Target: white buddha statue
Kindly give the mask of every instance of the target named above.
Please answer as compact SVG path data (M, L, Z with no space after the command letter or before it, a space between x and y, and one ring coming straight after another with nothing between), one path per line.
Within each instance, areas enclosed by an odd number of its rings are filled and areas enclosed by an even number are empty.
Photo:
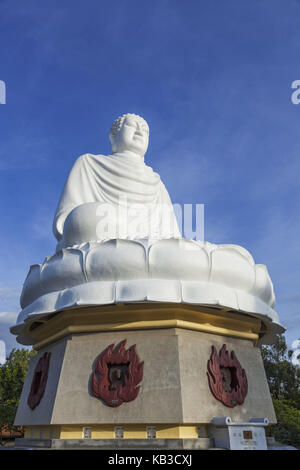
M168 302L195 305L232 310L256 317L265 323L267 337L284 330L274 309L275 300L272 282L265 265L256 265L250 253L242 247L234 245L219 245L182 238L179 232L176 219L168 193L158 174L145 164L144 157L148 147L149 129L145 120L135 114L125 114L114 122L109 135L112 147L112 156L85 154L77 159L67 179L59 201L53 224L54 233L58 241L56 253L46 257L43 263L32 265L24 283L21 299L21 310L17 324L11 330L22 344L32 344L30 325L36 321L47 321L49 314L62 312L66 309L122 303Z
M53 222L53 230L58 242L57 251L62 248L81 244L86 242L120 238L125 239L154 239L177 238L181 237L169 195L158 174L145 164L144 157L148 147L149 139L149 128L147 122L141 117L134 114L125 114L115 120L111 128L109 136L112 149L112 156L85 154L77 159L68 177L61 195Z

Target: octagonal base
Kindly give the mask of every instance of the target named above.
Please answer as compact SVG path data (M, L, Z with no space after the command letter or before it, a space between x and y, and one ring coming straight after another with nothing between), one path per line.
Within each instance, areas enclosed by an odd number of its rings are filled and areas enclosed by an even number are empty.
M91 439L115 439L118 428L122 428L123 439L145 439L150 428L154 431L157 439L188 439L209 438L208 426L214 416L228 416L234 421L246 422L253 418L265 417L269 419L270 423L275 423L276 419L261 357L260 350L256 345L261 325L250 322L242 323L238 317L230 316L231 325L217 326L217 322L208 321L207 313L197 312L199 324L204 331L193 329L168 327L131 330L128 324L119 325L118 330L75 333L64 330L56 341L42 343L37 355L31 361L25 382L15 423L26 427L25 437L33 439L82 439L87 428ZM117 345L126 339L126 349L136 344L136 351L140 361L144 361L144 372L137 398L116 407L109 406L92 392L91 382L99 355L111 344ZM243 404L229 408L215 398L210 389L207 374L207 365L213 345L219 352L223 344L236 355L247 375L248 391ZM45 352L51 353L47 384L42 398L38 406L32 410L27 403L36 364ZM225 321L221 314L217 321Z

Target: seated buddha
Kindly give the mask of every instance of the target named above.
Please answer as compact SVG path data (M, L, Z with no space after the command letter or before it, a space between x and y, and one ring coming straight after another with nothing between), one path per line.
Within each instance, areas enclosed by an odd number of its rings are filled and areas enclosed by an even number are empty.
M171 201L168 193L158 174L149 166L145 164L144 158L149 142L149 128L147 122L140 116L133 114L124 114L113 122L109 135L113 155L100 155L86 154L79 157L73 166L66 181L58 204L53 224L54 234L58 241L57 252L62 248L77 245L88 242L112 239L150 239L181 238Z

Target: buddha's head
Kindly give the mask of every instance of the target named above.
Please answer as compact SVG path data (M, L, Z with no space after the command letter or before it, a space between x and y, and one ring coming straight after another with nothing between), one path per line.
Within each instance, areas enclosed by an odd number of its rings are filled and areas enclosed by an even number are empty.
M142 157L144 156L147 150L149 141L149 127L146 121L138 115L128 113L118 117L113 123L109 135L110 140L113 153L120 153L128 151L136 154Z

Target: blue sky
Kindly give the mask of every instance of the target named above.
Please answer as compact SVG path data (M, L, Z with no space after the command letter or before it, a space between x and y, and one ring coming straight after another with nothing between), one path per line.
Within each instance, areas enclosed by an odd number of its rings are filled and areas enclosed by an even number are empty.
M160 173L174 203L205 203L205 238L210 242L240 244L249 250L257 263L266 264L273 280L277 301L276 308L287 331L288 344L300 337L300 222L299 218L300 206L300 106L291 103L291 83L300 78L300 0L150 0L71 0L0 0L0 80L5 81L7 89L6 104L0 106L0 203L1 207L0 258L0 338L6 342L8 352L16 343L9 330L19 310L19 295L30 264L39 263L55 250L55 240L51 232L52 219L64 181L75 159L84 152L109 154L108 131L113 120L125 111L140 114L148 121L150 128L150 144L146 159L147 163Z

